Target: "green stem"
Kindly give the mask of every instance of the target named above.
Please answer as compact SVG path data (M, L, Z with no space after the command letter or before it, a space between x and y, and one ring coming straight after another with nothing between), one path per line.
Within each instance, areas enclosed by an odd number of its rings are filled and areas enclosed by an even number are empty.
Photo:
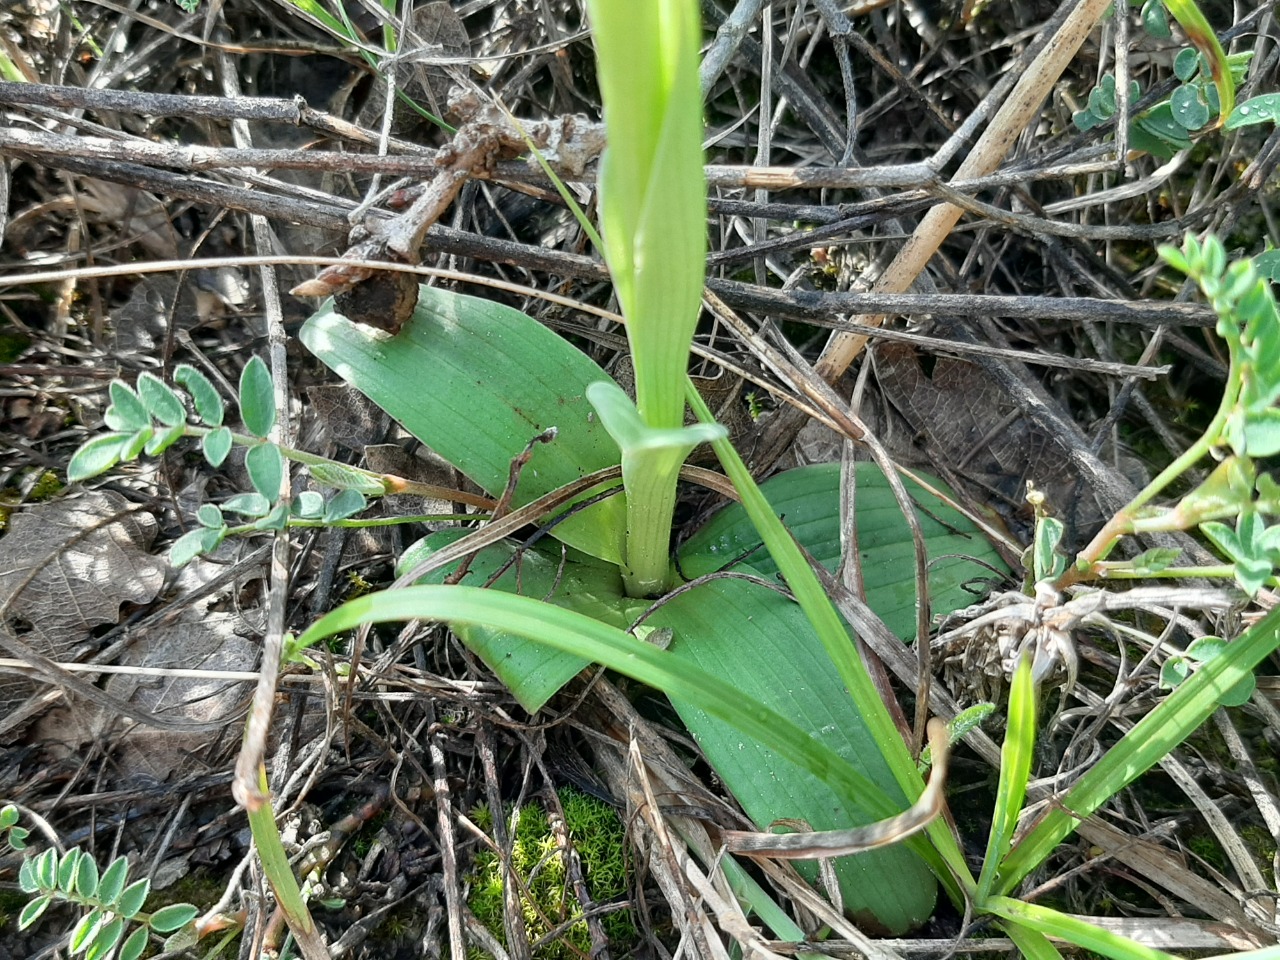
M275 895L277 903L306 960L328 960L328 952L307 907L283 846L270 801L265 768L259 768L259 786L263 797L269 798L255 808L250 807L247 812L251 830L265 874Z
M1136 516L1137 512L1204 457L1217 445L1238 398L1241 387L1241 376L1233 350L1226 386L1220 406L1213 420L1199 439L1169 465L1108 521L1087 546L1077 554L1076 562L1064 572L1055 585L1060 590L1096 574L1095 564L1105 559L1123 536L1137 532L1142 521Z

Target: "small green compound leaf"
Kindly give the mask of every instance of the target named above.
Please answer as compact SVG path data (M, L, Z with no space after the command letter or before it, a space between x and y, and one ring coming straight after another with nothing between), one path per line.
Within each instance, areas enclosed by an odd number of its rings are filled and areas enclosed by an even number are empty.
M1086 132L1104 122L1106 118L1098 116L1089 110L1082 110L1073 113L1072 120L1077 129L1081 132Z
M1180 548L1152 548L1140 554L1131 561L1134 570L1139 573L1147 575L1158 573L1168 568L1177 560L1181 553Z
M29 831L25 828L21 827L14 827L9 830L7 837L7 843L12 850L20 852L25 850L27 846L26 839L29 835Z
M85 898L94 898L98 893L99 871L94 857L86 853L79 860L76 873L76 892Z
M1199 70L1201 63L1200 54L1193 47L1186 47L1181 50L1175 58L1174 65L1174 71L1179 80L1186 82L1191 80Z
M95 908L79 920L72 931L69 943L70 950L73 955L84 950L96 935L105 922L105 914L101 908Z
M121 948L118 960L138 960L148 944L149 931L147 927L143 926L137 928L125 941Z
M140 911L150 892L150 878L142 878L128 885L121 894L116 910L119 915L126 919L132 919Z
M45 911L53 899L51 895L44 895L28 902L20 912L18 922L18 930L24 930L33 925Z
M1144 30L1152 37L1156 39L1168 39L1172 34L1162 0L1146 0L1140 11L1140 17Z
M150 414L167 426L175 426L185 422L187 415L186 409L178 395L160 379L152 374L143 372L139 377L137 383L138 393L142 403Z
M29 858L23 860L22 864L19 870L18 882L20 890L25 893L33 893L40 888L36 876L36 859Z
M239 387L239 400L241 417L248 431L259 438L266 438L276 421L276 413L271 375L264 361L259 356L253 356L245 366L241 375Z
M127 880L129 868L128 859L124 856L119 856L112 861L102 875L98 885L98 898L103 902L110 905L115 904L123 889Z
M1251 98L1237 106L1226 120L1225 129L1230 130L1258 124L1280 122L1280 93L1270 93Z
M58 857L56 849L50 848L38 857L34 874L38 889L49 891L55 890L58 885Z
M255 518L264 516L270 512L271 506L270 502L260 494L256 493L234 495L222 504L223 511Z
M339 463L307 464L308 470L317 483L343 490L357 491L365 495L380 496L386 492L385 483L364 471Z
M156 433L145 442L144 449L149 456L158 456L174 443L185 435L185 426L180 424Z
M123 446L129 440L130 434L119 432L112 432L91 439L80 446L72 456L67 469L68 482L79 482L94 477L108 470L120 461Z
M150 424L151 416L136 393L123 381L113 380L109 388L112 404L104 418L111 429L132 432Z
M57 871L57 888L64 893L68 894L73 893L78 864L81 854L81 850L77 847L66 851L58 862Z
M1214 636L1204 636L1196 639L1189 644L1184 654L1188 659L1198 662L1205 662L1221 654L1228 646L1222 638Z
M127 462L136 459L151 442L155 434L155 429L150 425L139 430L131 436L122 444L120 452L120 460Z
M351 489L342 489L327 504L324 514L324 518L328 523L349 518L363 511L367 506L367 501L364 495L357 490Z
M197 519L202 526L213 529L220 529L225 523L222 512L216 505L210 504L204 504L197 510Z
M254 488L270 502L274 503L280 496L284 473L284 459L277 445L267 442L250 448L246 454L245 464Z
M118 917L114 918L101 927L89 943L85 951L85 960L100 960L114 950L122 938L124 930L124 920Z
M325 505L323 496L315 491L303 491L293 500L292 509L295 515L305 519L315 519L322 516Z
M1195 85L1184 85L1174 90L1169 102L1174 119L1189 131L1199 130L1210 120L1210 108L1201 98L1200 92Z
M170 565L176 568L180 568L195 558L216 548L226 534L226 528L210 529L201 527L187 532L180 537L170 547L168 558Z
M221 427L205 435L202 439L202 450L206 459L212 467L219 467L224 462L233 445L233 434L227 427Z
M166 906L152 914L150 920L150 927L158 933L167 933L175 931L184 926L195 918L199 912L195 906L183 903L179 903Z
M174 371L174 381L185 387L190 394L198 417L209 426L218 427L222 425L224 416L224 406L222 400L213 384L202 372L188 364L179 364Z
M290 511L288 505L284 503L277 503L266 516L256 521L251 525L256 529L263 530L283 530L287 525Z

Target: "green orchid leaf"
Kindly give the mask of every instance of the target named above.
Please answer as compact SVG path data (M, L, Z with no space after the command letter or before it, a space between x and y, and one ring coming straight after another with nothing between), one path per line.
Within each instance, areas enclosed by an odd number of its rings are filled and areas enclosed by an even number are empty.
M1002 751L995 805L986 851L978 884L978 902L984 902L989 897L996 878L996 870L1009 849L1024 802L1036 739L1036 693L1031 655L1025 652L1019 659L1011 684L1006 733Z
M671 628L675 635L669 650L676 660L730 681L744 698L766 705L829 748L875 784L901 811L909 804L801 609L793 601L766 587L737 578L721 578L680 593L658 608L645 622ZM672 702L714 770L761 830L780 817L804 820L813 830L831 830L866 824L883 815L883 806L842 804L837 792L801 769L788 757L746 737L732 725L710 715L694 701L672 697ZM833 861L847 913L868 927L898 934L917 926L932 914L937 883L912 845L902 844ZM793 861L793 865L812 882L818 875L816 861ZM756 573L745 564L734 570Z
M646 603L625 599L618 568L581 554L562 561L559 551L528 550L509 540L485 548L472 558L461 584L521 594L576 611L619 628L625 628L644 611ZM453 628L469 649L478 655L530 713L538 711L562 686L590 664L585 658L545 648L530 640L474 624L458 624ZM408 548L396 566L400 576L434 553L466 536L470 531L449 528L430 535ZM419 583L442 583L456 574L457 563L428 574Z
M512 463L531 440L552 426L558 430L554 442L536 446L515 490L514 506L522 505L586 474L621 463L620 453L585 400L585 387L608 376L589 358L531 318L502 304L422 286L414 315L395 336L347 321L328 304L302 326L300 340L342 378L363 392L413 434L495 497L503 493ZM612 496L555 526L553 536L578 549L614 563L621 563L626 507L622 498Z
M896 635L906 638L915 636L914 546L900 509L880 469L871 463L857 463L857 524L862 572L868 603ZM905 485L923 508L918 513L929 556L930 595L935 613L949 612L974 602L975 595L964 588L968 580L987 582L1008 568L972 522L908 480ZM760 485L767 499L802 546L828 569L834 570L840 561L839 522L839 463L802 467L779 475ZM724 568L742 558L770 577L777 571L742 508L731 504L683 544L679 552L680 569L687 579ZM926 477L943 491L941 483Z

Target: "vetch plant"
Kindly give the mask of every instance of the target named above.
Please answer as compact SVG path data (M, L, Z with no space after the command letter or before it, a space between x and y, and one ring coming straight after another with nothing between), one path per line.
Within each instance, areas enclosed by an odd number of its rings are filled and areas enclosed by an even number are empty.
M183 933L199 912L190 904L172 904L146 914L142 909L150 892L150 879L144 878L129 882L128 859L120 855L101 871L92 855L75 847L60 856L53 848L24 860L19 872L19 889L34 896L19 913L18 930L24 930L35 924L52 904L65 901L81 908L82 915L70 932L68 947L71 955L93 960L114 956L121 960L135 960L143 954L152 933L187 940ZM0 832L7 833L10 845L25 850L25 829L17 826L18 810L10 804L0 810Z

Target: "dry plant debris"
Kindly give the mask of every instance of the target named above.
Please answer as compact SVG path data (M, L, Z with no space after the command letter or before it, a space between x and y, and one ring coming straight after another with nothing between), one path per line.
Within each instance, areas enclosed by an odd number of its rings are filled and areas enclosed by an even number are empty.
M573 334L609 363L620 333L574 305L608 310L607 276L548 178L524 160L526 133L540 143L575 199L589 207L599 144L593 62L579 0L460 0L422 5L409 30L375 3L344 5L367 51L380 49L385 24L401 42L382 72L295 7L234 0L196 7L18 0L0 7L0 52L23 82L0 83L0 484L9 525L0 541L0 584L6 663L0 725L0 792L39 815L53 837L191 875L183 896L243 924L242 957L277 935L243 867L248 850L218 745L235 747L260 641L386 579L400 537L295 532L268 573L263 549L227 553L170 582L161 549L195 523L196 506L247 489L240 463L219 475L172 449L158 466L38 503L37 483L99 425L110 376L199 365L229 398L245 360L271 342L298 444L359 462L422 460L397 428L331 390L317 364L284 338L311 306L280 291L426 265ZM1035 483L1078 542L1186 442L1222 384L1223 359L1203 330L1213 317L1154 264L1153 243L1208 229L1251 254L1276 237L1274 177L1280 144L1253 129L1208 137L1170 161L1135 150L1117 156L1114 121L1080 132L1071 119L1106 72L1142 81L1141 109L1169 92L1177 41L1150 38L1125 16L1093 22L1104 3L1006 3L962 12L944 3L704 2L711 235L707 289L750 321L743 337L721 312L701 333L707 368L741 375L735 436L758 472L840 446L820 402L828 378L898 461L939 472L1012 543L1027 541L1026 482ZM311 874L327 932L345 956L461 956L460 930L493 949L498 941L468 921L463 883L472 849L508 844L499 814L486 838L466 818L480 801L507 813L569 781L613 797L631 834L636 861L631 901L655 955L790 954L745 914L714 864L721 832L746 826L642 695L634 703L601 678L531 719L443 632L408 629L316 655L311 679L281 680L270 765L273 796L297 850L323 850ZM1173 948L1222 951L1277 941L1276 686L1263 684L1247 708L1217 715L1188 751L1126 793L1049 861L1038 891L1083 914L1113 909L1117 930ZM1029 599L984 607L1003 639L975 650L976 621L941 638L935 693L964 698L959 679L993 681L1029 631L1076 666L1031 791L1045 805L1152 701L1162 647L1233 626L1236 608L1162 595L1103 624L1088 598ZM903 957L1011 949L1007 940L962 940L961 917L945 907L917 940L871 941L784 864L767 863L757 876L835 936L821 948L832 955ZM1208 12L1232 51L1256 51L1242 95L1277 89L1280 70L1273 6ZM953 762L952 804L985 810L994 744L981 733ZM106 653L112 664L217 668L226 678L148 680L64 671ZM918 689L915 658L884 653L901 691ZM445 132L403 103L446 112L453 87L457 129ZM822 350L828 331L869 348L841 380L851 351ZM36 954L0 917L0 956ZM533 956L513 907L508 956ZM924 258L904 268L902 242L930 233ZM402 281L387 303L417 293ZM863 321L889 316L883 335Z

